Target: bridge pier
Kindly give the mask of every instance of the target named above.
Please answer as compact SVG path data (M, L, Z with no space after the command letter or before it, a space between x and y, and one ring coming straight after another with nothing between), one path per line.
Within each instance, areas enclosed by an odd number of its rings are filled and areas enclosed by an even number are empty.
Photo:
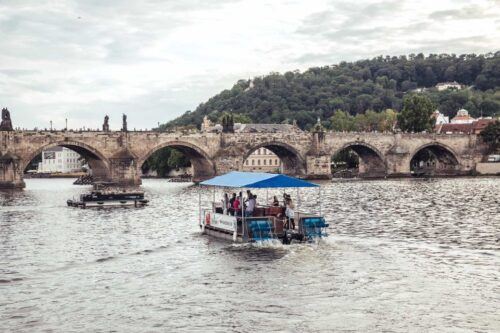
M120 186L133 186L140 185L142 182L140 176L140 166L137 165L137 159L132 155L128 149L123 149L115 154L109 159L110 165L109 176L109 180L116 183Z
M361 178L383 178L387 176L386 170L385 166L381 164L379 159L375 157L367 156L368 157L359 158L358 175Z
M25 183L23 179L23 173L22 173L20 160L14 155L8 153L0 157L0 189L8 189L23 188L25 187Z
M306 179L331 179L331 159L330 155L306 155Z

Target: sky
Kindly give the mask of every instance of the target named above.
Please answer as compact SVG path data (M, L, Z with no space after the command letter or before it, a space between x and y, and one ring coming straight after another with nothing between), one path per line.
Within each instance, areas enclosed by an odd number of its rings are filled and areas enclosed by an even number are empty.
M67 119L69 128L100 128L106 114L110 116L111 129L120 129L122 113L127 114L129 129L152 128L195 108L222 90L231 88L236 81L275 72L298 70L385 55L397 55L415 53L485 53L500 50L500 0L480 0L470 1L450 0L388 1L292 0L253 1L209 0L110 0L50 1L0 0L0 107L9 107L14 127L29 128L48 128L52 120L54 128L63 128Z

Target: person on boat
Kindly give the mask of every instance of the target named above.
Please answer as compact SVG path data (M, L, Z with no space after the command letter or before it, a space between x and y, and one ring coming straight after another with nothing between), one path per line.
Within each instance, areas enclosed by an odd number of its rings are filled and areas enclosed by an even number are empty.
M294 214L294 205L292 200L290 196L288 195L286 200L285 203L286 208L285 210L285 214L287 218L287 228L288 228L295 229Z
M249 194L252 196L248 199L245 209L245 216L247 217L251 217L253 214L255 209L256 203L256 195Z
M229 205L229 197L227 193L224 193L223 199L222 202L223 214L226 215L228 214L230 206Z
M275 206L276 207L280 205L277 196L274 196L272 206Z
M283 205L286 206L286 203L288 199L289 197L290 199L290 195L285 192L283 194Z
M233 193L233 195L229 201L229 213L230 215L234 215L234 210L233 206L234 204L234 200L236 200L236 193Z
M237 216L240 215L241 217L241 206L240 197L235 197L234 199L232 209L233 207L233 215Z
M246 191L247 195L245 202L247 202L252 199L253 195L250 190L248 190Z

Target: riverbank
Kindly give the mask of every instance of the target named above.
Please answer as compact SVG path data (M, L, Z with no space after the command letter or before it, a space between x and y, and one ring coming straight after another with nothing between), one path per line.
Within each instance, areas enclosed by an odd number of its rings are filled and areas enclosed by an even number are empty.
M83 172L76 172L74 173L25 173L23 176L24 179L39 178L78 178L87 175L87 173Z

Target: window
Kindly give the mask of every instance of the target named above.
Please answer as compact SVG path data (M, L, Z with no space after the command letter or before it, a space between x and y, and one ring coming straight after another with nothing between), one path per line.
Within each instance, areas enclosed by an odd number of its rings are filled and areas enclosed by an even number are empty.
M278 165L278 159L275 159L275 165Z
M257 160L257 165L261 166L260 165L260 159Z
M264 158L263 162L263 165L266 165L266 160Z
M53 152L44 152L44 159L55 159L55 153Z
M249 160L247 159L245 163L248 167L249 164Z
M256 163L253 163L256 161L252 159L252 164L251 162L252 166Z
M269 165L272 165L272 159L269 159Z

